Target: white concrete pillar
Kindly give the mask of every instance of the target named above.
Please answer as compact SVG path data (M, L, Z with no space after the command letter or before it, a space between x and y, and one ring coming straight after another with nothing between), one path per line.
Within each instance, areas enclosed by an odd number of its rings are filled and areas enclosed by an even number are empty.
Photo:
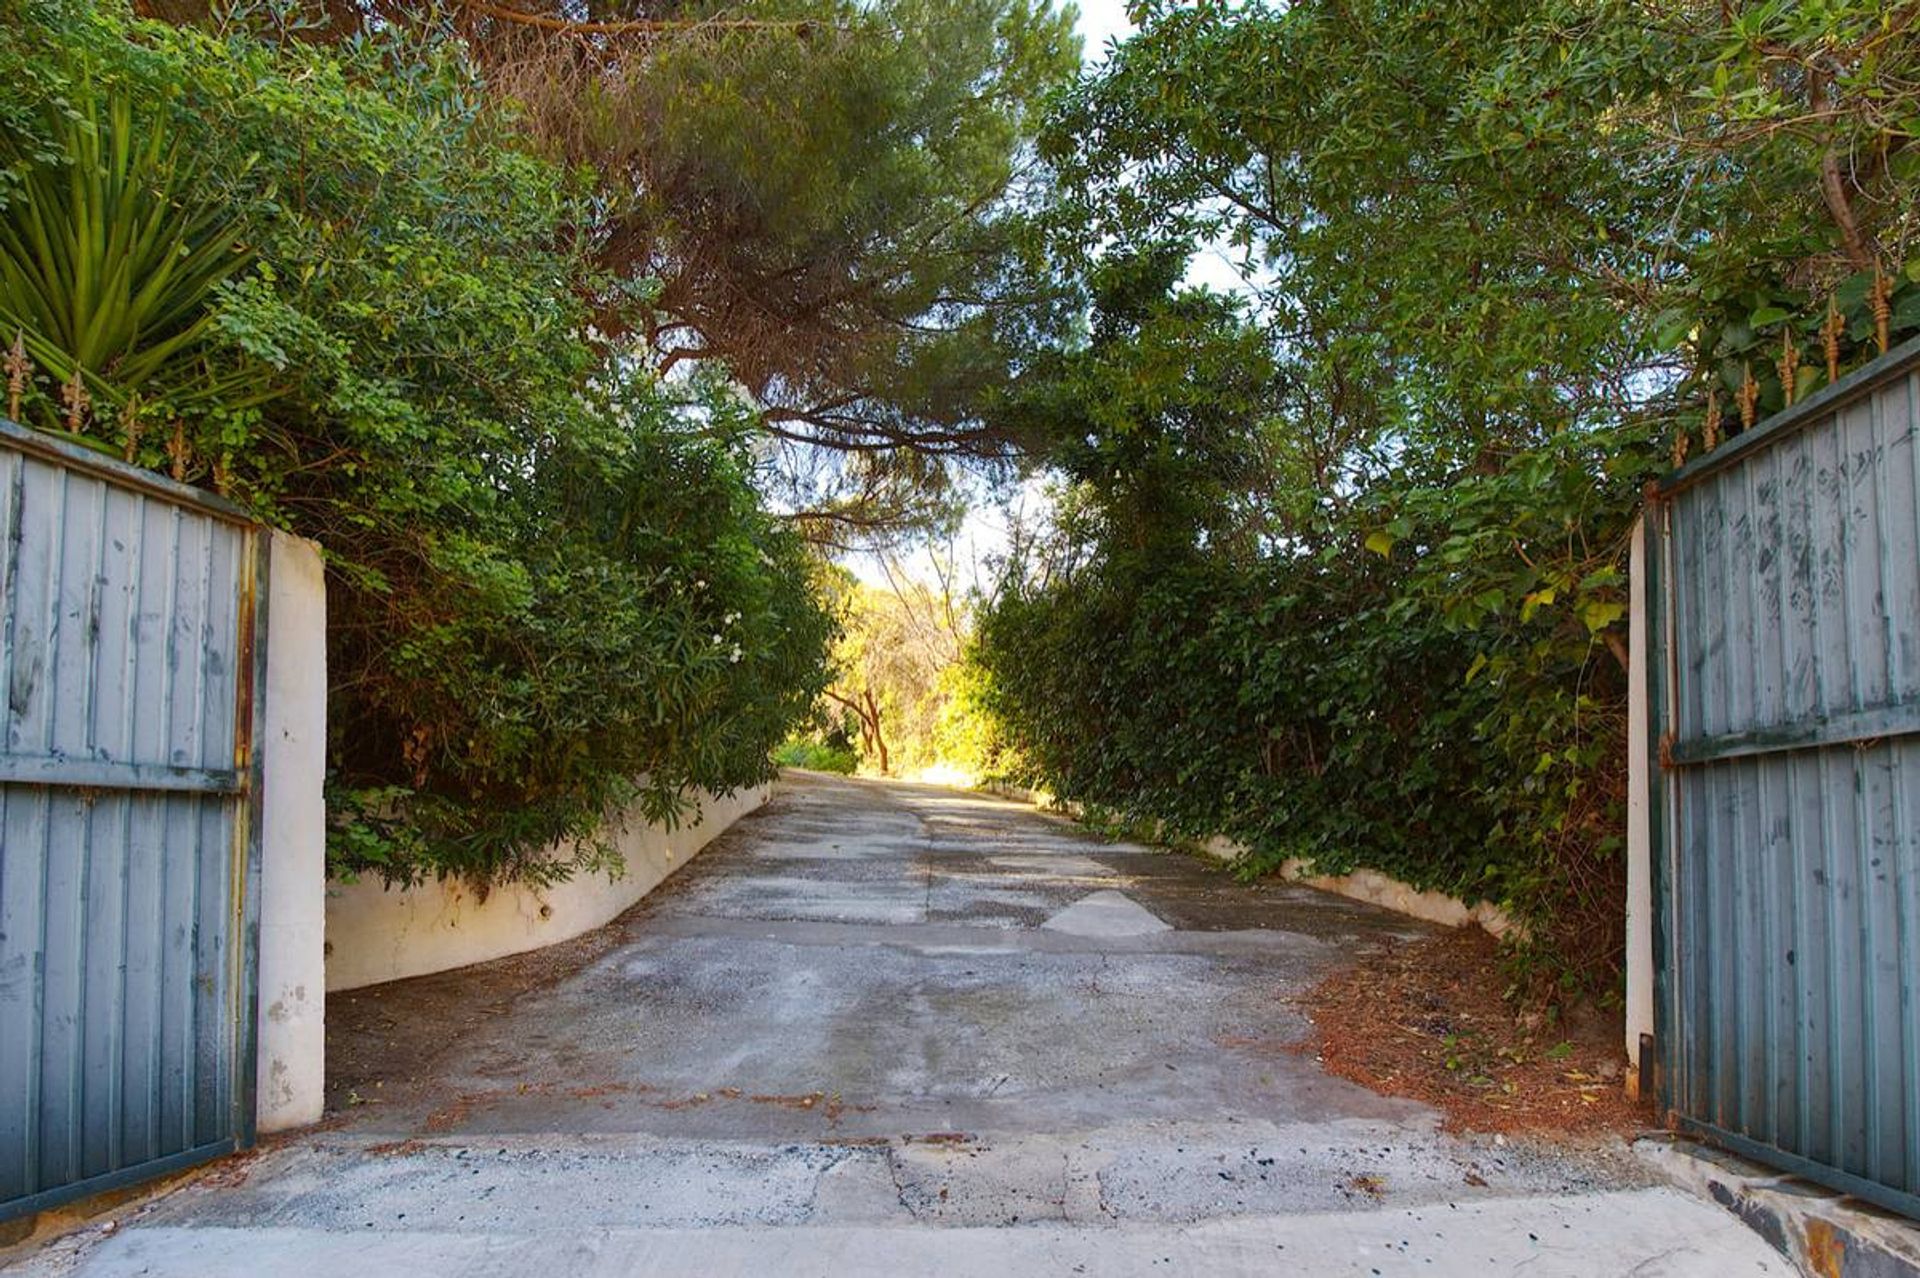
M1630 544L1629 587L1629 664L1627 832L1627 903L1625 1045L1630 1066L1626 1080L1630 1094L1638 1095L1642 1034L1655 1034L1653 926L1649 753L1649 686L1646 571L1647 551L1644 515L1633 527Z
M262 871L259 923L256 1122L262 1134L310 1124L322 1117L324 1078L325 905L326 877L324 798L326 686L325 587L321 554L315 544L278 532L270 533L261 772Z

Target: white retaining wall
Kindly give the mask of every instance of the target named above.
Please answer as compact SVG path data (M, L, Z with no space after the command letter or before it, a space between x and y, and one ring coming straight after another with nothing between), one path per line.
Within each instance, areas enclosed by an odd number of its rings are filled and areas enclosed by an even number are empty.
M415 887L388 889L376 875L329 885L326 895L326 990L343 990L451 969L551 945L603 926L632 906L733 823L766 802L772 788L763 786L724 797L702 796L700 817L670 831L631 814L613 836L625 860L625 874L611 883L604 875L579 876L548 888L506 884L483 895L459 880L431 881Z
M1423 890L1379 872L1365 869L1339 876L1310 873L1307 862L1297 858L1285 862L1278 871L1282 878L1321 890L1370 903L1416 918L1452 927L1477 925L1496 937L1504 937L1520 926L1506 911L1486 901L1471 905L1460 899L1437 891ZM1040 792L995 782L985 786L988 793L1079 818L1082 814L1081 805ZM1230 863L1246 853L1246 847L1222 836L1213 836L1199 845L1202 850L1219 860Z
M1486 900L1470 905L1459 898L1437 891L1420 889L1379 872L1364 869L1337 876L1311 874L1303 861L1296 859L1285 862L1279 871L1284 878L1321 890L1381 906L1405 915L1449 927L1477 925L1495 937L1505 937L1520 926L1506 911Z

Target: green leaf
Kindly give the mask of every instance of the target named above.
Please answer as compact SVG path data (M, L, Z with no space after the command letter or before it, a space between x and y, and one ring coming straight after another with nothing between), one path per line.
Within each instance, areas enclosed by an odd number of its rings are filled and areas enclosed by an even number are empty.
M1685 307L1674 307L1660 313L1654 320L1655 344L1663 348L1677 347L1688 338L1697 325L1697 320L1693 309Z
M1581 615L1590 633L1598 634L1625 616L1626 607L1623 603L1603 600L1592 600L1583 605Z
M1891 322L1896 330L1903 330L1920 326L1920 290L1909 290L1892 309Z

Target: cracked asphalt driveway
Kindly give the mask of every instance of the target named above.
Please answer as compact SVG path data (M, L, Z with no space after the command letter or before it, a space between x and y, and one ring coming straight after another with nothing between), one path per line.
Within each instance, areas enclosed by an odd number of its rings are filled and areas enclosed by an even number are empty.
M1500 1274L1790 1274L1790 1266L1727 1215L1657 1184L1622 1147L1560 1150L1447 1136L1431 1112L1327 1076L1299 1046L1308 1028L1289 1000L1361 948L1420 933L1421 924L1294 885L1241 885L1202 861L1098 838L1018 804L950 790L791 773L764 809L738 824L646 902L603 931L542 953L330 998L331 1121L190 1182L104 1229L81 1232L29 1262L42 1273L227 1275L783 1274Z

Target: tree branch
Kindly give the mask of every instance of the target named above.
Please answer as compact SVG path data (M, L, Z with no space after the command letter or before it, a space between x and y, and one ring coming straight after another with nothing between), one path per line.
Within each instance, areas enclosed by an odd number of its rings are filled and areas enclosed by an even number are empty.
M1840 232L1844 248L1851 263L1858 270L1869 269L1875 259L1862 234L1847 190L1839 151L1830 144L1823 151L1820 163L1820 186L1827 206ZM1809 104L1816 113L1827 111L1829 104L1829 74L1823 68L1808 67Z
M486 0L456 0L461 6L500 20L567 34L662 34L706 29L723 30L793 30L804 34L822 24L814 20L725 19L719 18L689 19L643 19L612 21L573 20L526 12L491 3Z

